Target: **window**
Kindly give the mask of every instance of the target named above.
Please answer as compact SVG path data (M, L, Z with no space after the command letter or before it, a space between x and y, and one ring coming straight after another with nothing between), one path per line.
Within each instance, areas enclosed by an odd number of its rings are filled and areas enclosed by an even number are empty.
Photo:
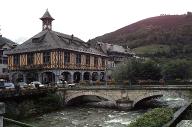
M90 55L86 55L86 65L90 65Z
M102 67L105 67L105 60L106 59L102 58Z
M31 53L27 55L27 64L29 65L33 64L34 59L34 55Z
M18 55L14 55L14 59L13 63L16 65L19 65L20 63L20 56Z
M0 50L0 56L4 55L3 54L3 50L1 48Z
M35 38L32 38L32 43L38 43L43 42L43 41L45 37L45 35L43 35L43 36Z
M64 63L65 65L70 63L70 52L64 52Z
M8 57L3 57L3 64L8 64Z
M8 69L6 68L2 68L2 72L4 73L8 73Z
M94 67L97 67L98 65L98 57L94 57Z
M76 54L76 64L81 64L81 54Z
M3 62L3 57L0 56L0 64L4 63Z
M50 64L50 52L44 52L43 55L43 63L46 64Z

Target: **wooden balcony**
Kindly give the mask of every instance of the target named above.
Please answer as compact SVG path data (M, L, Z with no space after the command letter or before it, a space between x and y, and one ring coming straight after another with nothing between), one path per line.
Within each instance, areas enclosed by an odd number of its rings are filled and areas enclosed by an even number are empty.
M39 64L37 65L18 65L8 66L8 69L11 71L22 70L20 71L24 70L22 71L33 70L37 70L52 69L57 69L72 70L91 70L95 71L100 70L105 70L105 67L99 66L95 66L97 67L88 65L76 64Z

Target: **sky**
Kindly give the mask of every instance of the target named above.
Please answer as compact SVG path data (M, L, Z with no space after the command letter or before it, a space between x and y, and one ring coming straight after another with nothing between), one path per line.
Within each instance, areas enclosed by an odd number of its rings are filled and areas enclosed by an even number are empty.
M48 9L52 17L55 19L52 24L52 29L59 32L75 36L85 41L89 41L88 40L116 30L140 20L150 17L158 16L161 14L172 14L170 15L179 14L183 14L189 11L192 11L192 0L0 0L0 32L3 36L12 40L20 44L33 36L38 33L42 30L42 21L38 18L42 17L48 7Z

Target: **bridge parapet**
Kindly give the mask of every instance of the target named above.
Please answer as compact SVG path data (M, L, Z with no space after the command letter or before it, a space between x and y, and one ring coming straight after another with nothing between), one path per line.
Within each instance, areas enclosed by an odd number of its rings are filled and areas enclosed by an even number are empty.
M166 89L162 90L152 89L130 89L123 89L125 90L119 89L120 90L114 89L81 89L83 90L77 89L79 90L73 89L63 89L65 98L65 104L66 104L73 99L77 97L91 95L101 97L106 99L112 102L117 103L115 102L121 99L126 99L133 102L133 107L139 102L144 100L153 98L160 97L164 95L166 96L182 98L188 101L191 101L192 94L191 89L176 89L178 90L172 89Z

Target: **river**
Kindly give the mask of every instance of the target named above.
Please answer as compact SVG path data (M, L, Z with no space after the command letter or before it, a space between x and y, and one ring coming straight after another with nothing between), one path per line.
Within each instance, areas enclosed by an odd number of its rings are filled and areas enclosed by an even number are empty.
M45 114L41 116L28 119L23 121L24 122L35 126L36 127L127 127L127 126L130 122L138 117L145 112L144 110L136 111L121 111L110 109L95 108L81 107L69 107L60 111L51 113ZM6 126L8 127L16 127L18 126L12 125Z
M128 124L132 121L136 119L147 111L147 110L127 111L122 111L111 109L98 108L82 107L65 107L64 109L56 112L49 113L29 119L23 120L23 122L33 125L36 127L127 127ZM183 99L177 98L173 98L165 97L167 98L162 98L161 97L160 102L166 102L169 106L173 108L174 107L183 106L185 101ZM18 127L14 125L13 125L9 125L5 127Z

